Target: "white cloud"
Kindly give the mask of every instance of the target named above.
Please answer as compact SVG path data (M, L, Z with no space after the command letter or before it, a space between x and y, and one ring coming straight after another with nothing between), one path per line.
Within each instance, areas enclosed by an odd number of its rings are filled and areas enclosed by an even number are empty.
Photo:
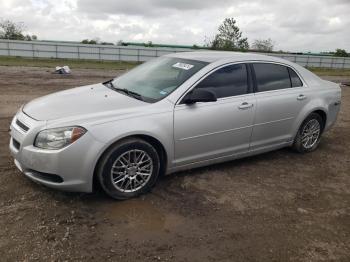
M28 33L35 34L41 39L79 41L83 39L97 37L104 41L115 42L119 40L175 44L202 45L206 36L213 36L216 32L217 28L225 17L234 17L244 34L251 42L255 39L273 38L277 50L302 51L324 51L339 48L350 50L350 0L335 0L331 2L326 0L264 0L241 1L237 0L194 0L190 1L182 0L165 1L159 0L135 0L131 1L117 0L0 0L0 18L25 23Z

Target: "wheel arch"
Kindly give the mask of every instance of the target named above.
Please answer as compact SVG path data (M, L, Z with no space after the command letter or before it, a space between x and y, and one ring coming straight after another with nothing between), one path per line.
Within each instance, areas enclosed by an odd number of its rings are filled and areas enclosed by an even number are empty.
M325 110L321 109L317 109L313 111L309 114L310 115L311 113L315 113L319 115L320 115L320 118L321 116L323 123L322 130L322 132L325 127L327 122L327 112L326 114Z
M325 128L327 119L327 114L325 109L320 107L318 107L311 110L306 114L305 115L303 119L302 118L299 124L298 129L298 131L300 127L305 120L306 119L312 114L315 113L319 115L322 118L323 122L322 131Z
M308 112L301 113L302 115L303 116L299 116L298 119L297 123L294 127L293 136L293 142L301 126L305 120L310 114L315 113L319 114L323 121L322 131L325 128L327 119L327 111L325 108L321 107L317 106L319 107L315 107L310 110L306 111Z
M106 147L98 157L98 158L94 167L93 174L92 184L92 188L95 189L99 184L97 177L97 171L100 163L105 154L113 147L117 144L125 140L132 138L136 138L141 139L147 142L153 146L156 150L159 156L160 160L160 176L164 175L166 173L168 157L168 154L163 144L156 138L150 135L146 134L133 134L121 138L115 141L114 141Z

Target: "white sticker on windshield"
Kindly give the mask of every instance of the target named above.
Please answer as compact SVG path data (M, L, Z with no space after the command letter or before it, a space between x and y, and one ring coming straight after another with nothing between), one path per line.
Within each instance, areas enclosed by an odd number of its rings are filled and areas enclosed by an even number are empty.
M174 63L173 67L178 68L185 70L188 70L194 67L194 65L183 63L179 62L175 64Z

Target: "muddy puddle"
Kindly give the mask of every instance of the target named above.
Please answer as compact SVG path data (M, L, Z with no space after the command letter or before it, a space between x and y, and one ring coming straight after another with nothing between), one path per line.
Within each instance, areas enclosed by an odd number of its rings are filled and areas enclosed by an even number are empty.
M188 222L185 217L156 206L154 203L140 199L133 199L126 201L118 201L107 203L100 207L98 213L100 217L104 219L105 223L100 228L104 230L106 234L117 236L121 234L123 237L141 242L145 238L152 238L152 236L157 237L166 233L174 232L188 226Z

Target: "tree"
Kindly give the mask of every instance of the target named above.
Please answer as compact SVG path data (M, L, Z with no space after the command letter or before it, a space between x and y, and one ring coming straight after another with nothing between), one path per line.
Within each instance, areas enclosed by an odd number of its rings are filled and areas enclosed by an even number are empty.
M86 44L98 44L98 39L97 38L95 39L90 39L92 40L86 39L82 40L81 43Z
M213 49L222 50L245 50L249 49L249 46L247 38L242 38L242 33L239 28L236 24L236 20L232 18L226 18L220 26L219 25L218 31L219 31L215 36L213 40L209 40L207 44L207 46Z
M102 42L99 44L104 45L114 45L114 43L110 42Z
M335 51L334 56L341 57L347 57L350 55L345 51L347 50L341 49L336 49L336 53Z
M256 39L252 45L252 49L257 51L261 51L270 52L272 51L274 47L274 43L273 43L272 39L268 38L269 39Z
M24 27L25 26L21 23L16 23L12 22L9 20L5 20L0 22L0 37L1 39L20 40L24 40L25 37L24 36L22 32Z
M193 45L191 48L194 49L200 49L200 47L198 45L194 44Z
M146 47L153 47L154 46L152 41L149 41L143 45Z
M32 41L37 40L37 36L35 35L29 36L31 35L26 34L28 35L25 35L23 40L28 41Z
M29 34L25 35L23 34L24 28L25 28L23 23L16 23L9 20L4 20L0 22L0 39L19 40L27 40L25 41L37 40L37 36L35 35L30 36Z

